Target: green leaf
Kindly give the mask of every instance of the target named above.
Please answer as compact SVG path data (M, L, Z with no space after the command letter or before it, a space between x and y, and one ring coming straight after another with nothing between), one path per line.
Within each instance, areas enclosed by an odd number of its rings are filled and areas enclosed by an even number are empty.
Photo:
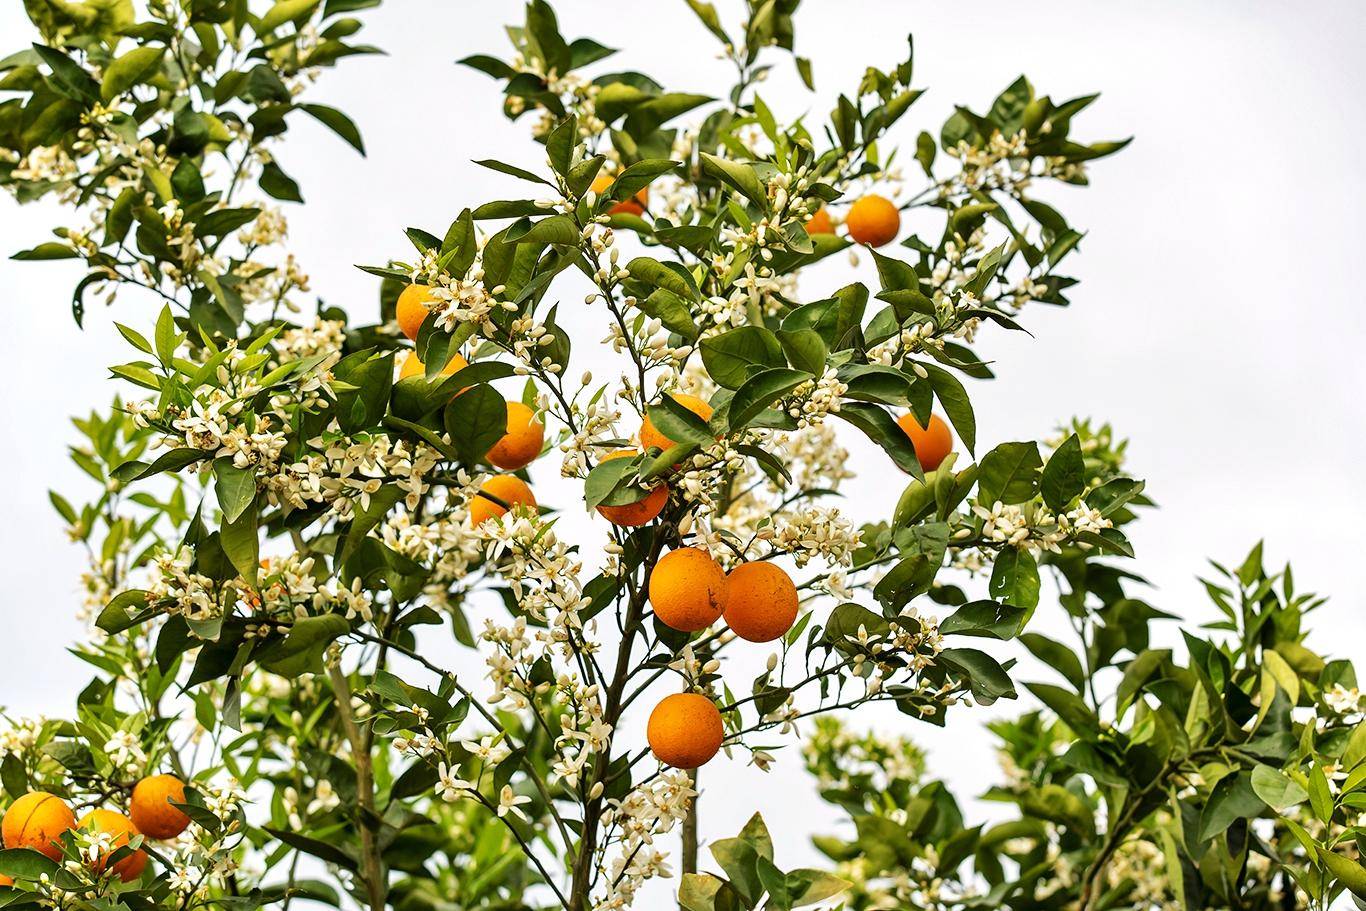
M506 402L498 392L488 385L475 385L452 399L444 411L444 423L451 440L464 462L474 464L482 461L487 453L507 432L508 411Z
M885 450L897 466L920 480L924 481L924 474L908 436L885 409L872 403L846 401L842 403L839 411L835 413L838 417L854 425Z
M338 109L324 105L312 103L299 104L299 108L310 114L321 123L330 129L360 153L365 156L365 151L363 139L358 128L352 119Z
M273 198L285 201L303 202L303 198L297 183L283 171L273 159L264 165L258 182L261 189Z
M937 657L938 662L966 679L976 701L982 705L990 705L1000 698L1015 698L1017 694L1014 686L1004 668L991 656L977 649L965 648L943 649Z
M790 330L784 329L777 332L777 336L790 364L794 367L816 376L821 376L824 372L828 355L828 349L820 334L811 329L798 329Z
M1215 786L1201 814L1198 838L1202 841L1207 841L1225 831L1232 822L1238 819L1256 817L1268 808L1252 787L1251 772L1239 771L1220 780Z
M59 865L38 851L28 848L8 848L0 851L0 873L13 879L25 881L38 881L45 876L53 878L59 869Z
M757 326L743 326L702 340L699 347L703 363L712 379L724 388L737 389L752 375L767 369L782 367L787 364L779 338L768 329Z
M1039 470L1043 464L1035 442L1009 442L999 445L982 458L978 475L979 501L985 506L989 507L996 502L1012 504L1024 502L1032 498L1037 490Z
M580 232L572 218L562 214L547 217L533 224L529 231L517 239L517 243L530 243L551 244L565 246L577 246L580 240Z
M931 364L923 363L918 365L928 373L930 383L946 414L958 436L970 454L975 451L976 433L975 414L966 390L960 381L951 372Z
M61 242L49 241L37 245L33 248L21 251L12 255L11 259L18 261L43 261L79 258L80 254L70 246Z
M257 655L258 662L268 670L286 677L295 677L308 673L322 673L322 654L332 642L350 631L350 623L343 617L336 614L326 614L319 616L308 616L296 621L283 639L272 643Z
M1073 651L1066 646L1039 633L1027 632L1019 636L1020 640L1032 654L1042 662L1060 674L1080 692L1085 683L1085 673L1079 659Z
M1040 593L1040 578L1036 560L1028 550L1007 546L996 555L988 590L992 596L1029 611L1037 607Z
M1366 900L1366 869L1356 862L1319 844L1316 849L1320 861L1332 875L1359 899Z
M1042 683L1027 683L1025 687L1050 709L1078 735L1099 733L1100 728L1096 715L1076 693L1058 686Z
M1044 467L1039 488L1045 501L1054 511L1060 511L1085 490L1085 468L1079 437L1074 433L1055 450Z
M141 590L125 590L110 600L102 610L96 621L96 627L109 634L113 635L130 628L138 622L137 616L129 613L131 608L147 609L149 592Z
M250 583L254 586L258 577L259 555L258 513L254 510L244 510L235 521L224 521L220 528L220 538L221 546L236 570Z
M260 19L255 26L255 30L258 35L266 35L284 23L300 19L311 14L314 9L319 5L320 0L278 0Z
M660 403L649 407L648 416L652 424L665 436L676 444L691 444L705 447L715 442L716 434L702 418L679 403L672 396L665 394L661 399Z
M687 302L677 294L666 288L660 287L644 299L638 299L638 307L648 315L660 320L664 326L690 342L696 341L700 333L699 329L692 317Z
M752 166L711 155L701 151L700 156L702 172L737 190L761 208L767 208L767 196L766 191L755 170Z
M1259 764L1253 768L1250 779L1252 789L1261 800L1278 813L1282 813L1287 809L1303 802L1309 797L1307 791L1292 778L1280 771L1264 764Z
M142 46L134 48L112 61L106 69L101 84L100 93L102 101L107 104L116 96L128 90L160 63L164 52L164 48L152 46Z
M1007 640L1016 636L1026 615L1026 610L989 600L980 600L965 604L939 624L942 635L957 635Z
M256 493L255 471L235 467L231 458L222 457L215 460L213 464L218 499L224 522L235 522L254 501Z
M762 412L799 386L813 379L810 373L785 367L777 367L762 371L749 378L736 392L730 403L729 412L729 425L732 430L743 429Z

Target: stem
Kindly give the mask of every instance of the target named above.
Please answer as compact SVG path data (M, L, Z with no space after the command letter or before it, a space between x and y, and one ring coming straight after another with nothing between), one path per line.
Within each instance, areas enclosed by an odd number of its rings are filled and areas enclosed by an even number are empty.
M698 793L691 800L687 815L684 820L682 834L682 869L684 874L697 872L697 864L699 844L698 831L698 805L700 801L699 780L699 769L694 769L690 774L691 788Z
M351 691L346 677L339 665L333 664L328 670L329 680L335 695L339 719L350 745L356 767L360 830L362 854L361 861L371 911L385 911L387 886L374 829L374 821L378 819L375 807L374 785L368 736L359 729L351 712Z

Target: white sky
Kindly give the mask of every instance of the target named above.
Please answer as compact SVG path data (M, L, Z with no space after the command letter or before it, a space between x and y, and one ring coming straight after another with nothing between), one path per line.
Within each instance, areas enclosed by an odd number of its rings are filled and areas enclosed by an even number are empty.
M812 102L783 61L763 95L782 117L810 110L822 120L838 89L853 86L866 64L901 60L906 31L917 35L916 84L931 89L899 128L906 144L924 127L935 133L955 102L982 109L1021 71L1055 100L1100 90L1103 98L1081 117L1074 133L1083 140L1137 136L1129 150L1092 168L1093 187L1048 195L1088 237L1065 271L1084 279L1067 311L1040 307L1025 320L1036 337L985 330L977 350L996 361L997 381L972 386L982 451L1003 440L1039 438L1073 413L1111 420L1130 445L1131 468L1161 505L1134 529L1138 570L1153 582L1152 603L1198 623L1213 618L1195 579L1207 556L1233 561L1264 535L1273 563L1294 558L1298 587L1331 595L1309 644L1351 658L1366 640L1357 563L1361 539L1354 512L1366 499L1359 454L1363 447L1362 311L1349 269L1362 246L1361 95L1366 11L1354 2L1040 3L1029 7L992 0L968 4L809 0L798 22L798 51L814 59L820 95ZM473 52L507 53L501 23L520 20L520 4L404 0L367 15L363 39L389 50L389 56L349 60L324 76L310 98L346 109L366 134L366 160L301 116L278 157L302 185L308 206L288 209L293 247L322 297L362 317L376 307L375 281L351 267L406 254L405 225L441 230L461 208L520 189L468 161L491 156L535 167L542 158L521 125L503 120L495 83L452 62ZM67 307L77 267L0 261L10 329L0 336L4 423L12 433L0 459L10 492L9 517L0 528L11 579L0 609L11 642L0 670L0 703L16 713L66 713L90 674L63 649L82 633L73 616L82 557L46 501L49 486L79 498L87 479L64 458L75 435L66 418L107 402L114 393L102 366L128 357L104 310L95 308L79 332ZM670 88L721 94L729 74L682 2L639 4L559 0L564 32L627 49L604 66L644 70ZM720 759L704 771L703 831L707 839L732 835L755 806L769 818L783 866L815 862L808 835L832 830L834 816L817 801L792 749L769 776ZM888 712L875 718L887 730L910 730L929 751L931 768L967 795L981 793L997 773L989 739L978 723L1015 708L1004 703L953 718L949 730L915 726ZM861 477L849 483L848 512L882 518L903 478L845 428ZM54 203L21 207L0 198L0 252L32 246L64 218ZM31 34L18 3L0 9L6 53ZM533 470L543 501L569 502L553 459ZM810 299L851 279L843 265L820 269L807 278ZM126 323L149 325L155 312L128 299L113 314ZM1042 632L1066 628L1058 610L1044 605L1037 621ZM758 648L733 673L746 682L767 653ZM602 336L591 326L575 343L581 356ZM1044 672L1026 664L1020 679L1037 679ZM1158 637L1180 639L1171 624ZM875 282L870 262L859 277Z

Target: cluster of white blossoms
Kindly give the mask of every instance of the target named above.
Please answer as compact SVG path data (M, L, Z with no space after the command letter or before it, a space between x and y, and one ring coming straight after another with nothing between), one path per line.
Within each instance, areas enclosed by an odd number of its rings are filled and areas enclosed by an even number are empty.
M671 876L672 872L667 865L667 852L654 847L655 839L670 832L685 819L696 793L686 770L668 770L637 785L622 800L608 800L602 818L604 833L604 851L598 862L598 874L606 886L592 906L600 911L620 911L630 907L641 886L651 878Z
M772 525L759 530L757 537L767 542L777 551L790 555L798 567L804 567L813 559L818 558L830 566L852 566L852 556L860 543L861 532L835 507L808 506L800 510L780 512L776 515Z
M995 129L984 147L977 148L964 141L946 149L947 154L961 161L961 170L941 186L941 198L954 198L978 192L1003 191L1017 198L1038 178L1047 177L1073 181L1085 173L1085 164L1069 162L1060 157L1045 157L1031 154L1028 148L1029 135L1022 130L1008 136ZM1046 132L1050 126L1044 123L1042 130Z
M1366 709L1361 691L1355 686L1348 687L1340 683L1336 683L1324 690L1322 696L1324 702L1333 712L1343 716L1362 714Z
M561 466L562 477L585 477L591 468L590 460L597 461L603 453L603 441L619 438L615 425L622 419L622 414L608 398L602 397L590 402L585 410L577 400L571 403L570 421L576 429L561 442L559 448L564 454ZM585 372L581 385L586 388L591 381L591 374Z
M381 540L390 548L430 568L431 574L425 591L428 597L444 604L451 584L463 580L482 556L485 540L469 527L467 508L462 504L444 506L439 502L428 502L422 521L418 521L413 513L404 510L396 511L386 519L380 529Z
M103 746L103 751L118 772L131 778L135 778L143 772L147 759L138 734L127 730L115 730Z
M222 615L220 587L212 578L190 571L195 559L192 548L183 546L173 551L165 550L154 556L151 568L152 578L147 589L147 599L164 607L170 612L192 620L208 620Z
M404 500L410 509L415 508L429 489L427 478L442 460L440 453L423 443L411 444L382 433L365 433L349 436L334 430L307 441L311 451L297 461L281 466L277 472L265 478L266 490L272 503L305 508L311 504L324 504L339 518L350 517L356 504L366 509L370 498L387 483L392 483L404 492Z
M452 275L444 268L438 250L427 250L411 272L411 277L427 284L429 298L423 304L435 316L434 325L452 334L463 324L468 323L482 331L491 332L491 319L496 308L515 310L516 306L510 302L499 302L495 297L503 292L502 285L491 289L485 287L482 260L477 255L463 275Z
M828 415L839 411L841 399L848 390L848 386L839 379L837 371L831 367L827 367L821 376L798 387L784 400L783 406L787 413L796 420L799 429L822 425Z
M11 719L6 716L0 716L0 749L0 760L11 755L22 758L36 745L43 729L44 719L40 717L23 717Z
M1113 526L1112 522L1098 511L1083 502L1063 513L1055 513L1042 503L1006 504L996 501L989 510L979 503L972 504L972 512L983 521L982 536L991 543L1028 550L1036 553L1040 551L1060 553L1062 544L1074 540L1080 535L1098 533ZM955 532L955 538L970 538L973 533L971 528L963 528ZM1080 546L1090 546L1083 542Z

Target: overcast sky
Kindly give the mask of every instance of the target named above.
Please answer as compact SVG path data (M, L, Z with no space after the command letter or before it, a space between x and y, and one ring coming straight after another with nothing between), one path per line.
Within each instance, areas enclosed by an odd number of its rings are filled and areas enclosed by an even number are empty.
M1092 188L1048 194L1087 236L1067 270L1083 280L1069 309L1038 308L1025 314L1034 336L984 331L977 350L996 361L997 381L973 386L981 450L1004 440L1040 438L1074 413L1111 421L1130 444L1131 469L1160 504L1132 533L1153 604L1199 623L1213 618L1195 579L1207 556L1234 562L1261 536L1273 561L1295 559L1297 587L1330 595L1309 644L1338 655L1357 656L1366 637L1360 577L1363 423L1362 300L1350 270L1362 249L1362 43L1366 13L1358 2L972 3L809 0L798 21L798 51L814 59L819 92L813 101L782 62L763 95L782 116L827 112L836 91L853 86L866 64L900 61L907 31L916 33L916 85L930 88L900 128L903 141L938 127L956 102L982 109L1021 71L1053 98L1104 92L1074 127L1082 140L1137 137L1129 149L1092 167ZM363 316L377 307L374 281L351 267L407 253L404 226L441 230L461 208L516 191L468 160L489 156L534 166L542 159L521 125L501 118L497 85L452 61L478 51L507 56L501 24L520 19L520 3L401 0L368 15L365 37L390 55L345 61L310 96L350 112L366 135L367 159L301 117L277 156L302 185L308 205L289 209L293 247L325 300ZM89 674L64 648L82 632L73 618L82 559L46 501L49 486L83 497L86 478L65 460L70 416L108 402L114 391L102 366L128 357L105 312L95 308L81 332L69 318L70 291L81 274L70 264L0 262L8 325L0 340L8 444L0 452L10 500L0 536L11 579L0 606L10 642L0 672L0 704L17 713L66 713ZM568 36L587 34L624 51L608 66L643 70L671 88L720 94L729 74L683 3L557 2ZM795 866L816 860L808 835L834 826L790 749L771 775L719 760L705 770L704 837L733 835L756 800L775 828L780 864ZM980 723L1015 706L959 712L949 730L909 725L894 713L875 717L886 730L911 729L930 751L932 769L969 795L982 792L996 773L995 759ZM861 477L850 483L848 510L859 517L884 516L889 488L904 483L885 461L850 437ZM64 218L53 203L20 207L0 197L0 252L33 245ZM19 3L0 7L6 54L30 35ZM850 280L846 272L821 271L803 286L812 297ZM557 490L557 463L534 469L541 490ZM117 318L147 326L155 313L129 306ZM1043 607L1037 621L1045 631L1060 624L1057 608ZM1159 638L1180 639L1172 625Z

